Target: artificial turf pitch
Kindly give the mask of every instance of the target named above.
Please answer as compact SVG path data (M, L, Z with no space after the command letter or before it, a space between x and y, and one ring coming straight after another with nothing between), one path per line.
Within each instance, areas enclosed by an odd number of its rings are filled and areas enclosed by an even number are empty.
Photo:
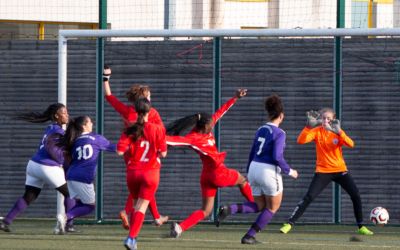
M242 245L239 240L247 230L247 225L225 224L218 228L210 224L200 224L186 232L178 239L168 238L169 230L168 224L158 228L153 225L145 224L138 238L138 249L169 249L173 250L190 249L294 249L298 250L305 249L400 249L400 227L391 226L381 227L368 226L376 233L372 236L359 236L355 233L356 227L347 225L296 225L289 234L279 234L279 224L269 225L267 229L257 235L257 239L262 243L257 245ZM127 231L117 224L76 225L81 232L67 235L53 235L52 230L56 221L44 220L16 220L12 225L13 233L7 233L0 231L0 249L69 249L97 249L124 249L123 242L127 235Z

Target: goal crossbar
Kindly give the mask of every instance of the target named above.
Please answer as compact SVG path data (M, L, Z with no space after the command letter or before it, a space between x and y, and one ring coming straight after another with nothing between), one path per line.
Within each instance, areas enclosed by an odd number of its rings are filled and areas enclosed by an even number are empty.
M67 40L70 38L93 37L99 38L102 37L333 37L356 36L400 36L400 28L372 28L370 29L340 28L334 29L264 29L252 30L230 29L215 29L209 30L205 29L159 30L155 29L131 30L59 30L58 49L58 102L66 104L67 82Z

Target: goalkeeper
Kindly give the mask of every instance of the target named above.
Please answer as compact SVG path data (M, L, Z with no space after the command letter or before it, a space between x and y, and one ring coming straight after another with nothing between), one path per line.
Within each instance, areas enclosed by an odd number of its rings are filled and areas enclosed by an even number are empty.
M353 204L354 214L359 228L357 232L362 235L371 235L374 233L363 225L362 206L361 198L357 187L353 179L348 171L342 155L342 146L353 148L354 144L353 140L341 129L339 120L335 119L335 112L329 108L323 108L320 112L312 111L307 112L307 124L298 137L297 142L303 144L314 141L316 146L316 152L317 156L315 173L307 192L301 201L297 205L287 223L282 226L280 231L285 234L289 232L295 223L302 215L310 204L324 189L327 185L333 181L337 183L349 194Z

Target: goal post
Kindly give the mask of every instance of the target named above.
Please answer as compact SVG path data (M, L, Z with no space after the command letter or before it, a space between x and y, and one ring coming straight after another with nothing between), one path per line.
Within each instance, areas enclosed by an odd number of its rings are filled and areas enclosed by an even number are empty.
M58 46L58 101L65 104L67 103L67 51L68 39L81 38L109 38L113 37L118 38L124 37L141 38L165 38L178 37L182 38L199 37L218 38L213 40L218 42L220 49L220 43L219 38L269 38L267 37L295 38L314 37L312 38L325 37L367 37L371 36L375 37L400 36L400 28L386 28L356 29L339 28L335 29L271 29L249 30L232 29L198 30L101 30L59 30ZM213 67L214 75L213 83L214 99L214 108L218 108L220 93L221 75L219 71L221 50L217 49L213 55L214 57ZM341 88L335 88L334 93L335 97L341 95ZM216 141L219 142L219 127L215 128ZM341 83L341 78L338 82L333 81L334 86ZM218 203L214 207L214 214L218 207ZM335 59L341 60L340 57L335 54ZM101 185L96 187L97 190L102 189ZM97 201L102 203L102 199ZM105 117L102 115L99 117Z

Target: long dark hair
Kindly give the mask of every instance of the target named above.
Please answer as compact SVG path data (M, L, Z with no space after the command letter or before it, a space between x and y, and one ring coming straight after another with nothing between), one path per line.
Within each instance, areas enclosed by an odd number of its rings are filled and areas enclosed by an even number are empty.
M268 97L265 101L265 109L268 113L268 116L271 121L274 120L280 116L283 111L283 105L280 97L276 94L272 94L272 95Z
M79 116L69 121L65 134L62 137L59 143L59 146L63 146L65 151L70 155L73 153L71 151L75 141L83 132L83 126L89 121L90 117L88 116Z
M167 125L166 129L168 135L179 135L184 131L192 127L194 127L197 132L204 133L208 132L207 129L207 125L210 125L212 121L212 117L210 114L206 113L199 113L191 115L179 119Z
M143 132L145 120L144 122L144 116L148 113L149 113L151 108L151 104L149 100L145 98L139 98L135 103L135 109L138 115L137 120L134 124L124 130L125 134L132 137L134 141L138 140L139 138L143 136L144 132Z
M65 108L65 105L60 103L55 103L50 105L49 105L47 109L43 112L30 112L18 114L14 116L14 119L27 121L33 123L43 123L50 120L52 121L56 121L56 117L55 116L57 113L61 108Z

